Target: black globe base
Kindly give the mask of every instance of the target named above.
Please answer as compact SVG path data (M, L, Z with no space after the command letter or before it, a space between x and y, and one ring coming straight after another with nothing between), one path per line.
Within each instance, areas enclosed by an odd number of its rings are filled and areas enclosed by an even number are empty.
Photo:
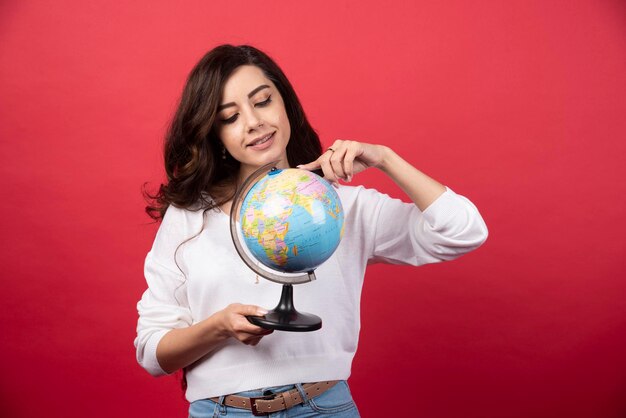
M262 317L256 316L249 316L247 317L250 322L256 325L266 329L296 332L305 332L318 330L321 328L322 324L321 318L312 314L296 312L290 313L282 313L272 310Z
M263 316L247 316L247 319L252 323L263 328L267 329L296 332L306 332L318 330L322 327L322 322L321 318L313 314L298 312L295 308L293 302L293 286L286 283L283 287L280 301L278 306Z

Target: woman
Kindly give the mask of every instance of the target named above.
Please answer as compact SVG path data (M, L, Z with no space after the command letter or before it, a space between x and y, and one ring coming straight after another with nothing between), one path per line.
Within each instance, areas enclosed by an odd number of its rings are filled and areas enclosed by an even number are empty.
M388 147L338 139L323 153L318 137L307 120L295 92L279 67L266 55L253 47L223 45L207 53L191 72L165 142L165 163L168 179L147 211L162 221L153 246L146 259L145 270L148 288L138 305L139 317L136 342L138 362L153 375L169 374L183 368L188 386L186 392L192 417L227 415L244 416L281 410L288 416L359 416L346 383L357 346L359 327L359 302L366 264L373 262L399 263L417 265L453 259L478 247L487 238L487 229L474 205L410 165ZM345 212L345 230L343 240L331 258L316 270L318 280L294 288L299 310L321 314L325 324L320 331L300 333L272 332L249 323L245 315L264 315L276 302L281 287L256 277L241 261L230 239L228 215L236 187L258 167L276 160L279 168L294 167L320 171L336 186ZM404 203L370 189L337 184L340 180L350 183L354 175L374 166L394 180L414 203Z

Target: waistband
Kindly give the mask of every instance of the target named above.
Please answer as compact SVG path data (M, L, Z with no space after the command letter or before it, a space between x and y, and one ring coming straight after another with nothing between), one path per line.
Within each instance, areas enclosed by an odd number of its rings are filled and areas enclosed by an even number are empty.
M302 404L308 399L313 398L325 392L337 384L340 381L326 381L322 382L306 383L301 385L302 391L297 387L293 389L264 396L256 397L247 397L235 395L227 395L223 397L215 397L209 399L217 403L236 408L250 410L254 416L265 416L275 412L288 409L296 405Z

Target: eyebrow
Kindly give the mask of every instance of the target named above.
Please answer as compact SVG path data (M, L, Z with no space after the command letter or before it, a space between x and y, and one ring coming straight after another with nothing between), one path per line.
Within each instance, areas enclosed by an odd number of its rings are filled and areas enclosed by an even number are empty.
M269 88L270 88L270 86L265 84L259 86L254 89L249 93L247 94L248 98L252 98L255 94L264 89ZM231 107L237 105L233 102L229 102L218 106L217 111L218 112L224 109L224 108Z

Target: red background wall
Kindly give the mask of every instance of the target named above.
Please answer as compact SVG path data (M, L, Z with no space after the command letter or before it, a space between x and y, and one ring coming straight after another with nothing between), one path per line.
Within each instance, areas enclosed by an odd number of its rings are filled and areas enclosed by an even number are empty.
M274 56L295 85L310 118L327 146L337 137L387 144L424 171L475 201L490 228L490 240L478 251L454 262L415 269L375 265L368 273L364 293L361 341L350 382L363 416L489 417L626 417L626 320L624 242L626 119L626 4L621 1L456 1L436 2L317 1L313 2L206 2L3 1L0 5L0 154L2 252L0 413L13 417L185 416L185 405L175 377L152 379L134 360L135 304L143 291L142 262L157 229L144 214L140 185L161 180L160 143L187 74L204 52L220 43L252 43ZM395 195L401 194L381 173L371 171L355 180Z

